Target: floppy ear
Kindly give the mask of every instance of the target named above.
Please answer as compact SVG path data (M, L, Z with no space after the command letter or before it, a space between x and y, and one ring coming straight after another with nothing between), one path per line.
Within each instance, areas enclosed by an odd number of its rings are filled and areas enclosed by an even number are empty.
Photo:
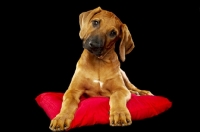
M129 31L127 26L125 25L127 24L122 24L121 27L121 41L119 47L119 53L121 61L124 62L125 60L125 55L130 53L133 49L135 47L134 45L134 41L133 43L132 37Z
M95 14L100 12L102 10L101 7L98 7L92 10L90 10L86 12L81 13L79 16L79 20L80 30L79 35L82 40L86 31L87 30L85 25L87 25L90 20Z

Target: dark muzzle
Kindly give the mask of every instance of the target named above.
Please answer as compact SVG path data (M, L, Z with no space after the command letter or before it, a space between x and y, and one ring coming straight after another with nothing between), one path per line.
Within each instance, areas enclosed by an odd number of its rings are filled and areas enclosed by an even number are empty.
M100 56L101 56L104 46L104 41L103 37L101 37L98 35L94 36L91 36L87 39L83 45L83 48L87 49L89 51L95 55L99 57Z

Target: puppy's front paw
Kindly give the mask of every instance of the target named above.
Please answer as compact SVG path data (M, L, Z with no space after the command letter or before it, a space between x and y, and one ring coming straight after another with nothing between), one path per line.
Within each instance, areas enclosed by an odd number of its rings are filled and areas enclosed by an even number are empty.
M144 90L142 90L138 92L140 96L141 95L153 95L150 91Z
M57 131L55 132L60 131L68 130L67 129L67 127L68 129L72 120L72 117L68 116L67 114L63 115L62 114L58 114L53 120L52 118L49 128L53 131Z
M150 91L144 90L136 91L130 90L130 92L139 96L144 95L149 95L153 96L153 95Z
M115 109L117 110L111 110L110 113L110 125L113 126L127 126L132 124L131 116L129 111L127 110L129 109L122 109L124 110L117 109L119 110Z

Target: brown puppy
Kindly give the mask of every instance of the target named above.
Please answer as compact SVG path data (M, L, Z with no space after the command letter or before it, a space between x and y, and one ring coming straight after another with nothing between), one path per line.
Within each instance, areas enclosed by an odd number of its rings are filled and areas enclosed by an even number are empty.
M125 72L120 69L120 63L117 55L115 51L115 45L116 41L120 40L119 54L122 61L125 61L125 55L131 52L134 47L134 43L132 39L131 35L126 25L121 22L113 13L102 9L99 7L92 10L85 12L81 13L79 17L80 31L79 35L83 42L83 46L84 50L78 62L77 61L76 69L70 84L68 88L63 97L62 107L59 114L51 121L50 126L51 131L61 131L65 130L70 127L70 124L72 121L77 108L80 101L79 99L83 94L87 94L89 96L105 96L110 98L110 118L109 118L111 126L126 126L132 124L131 117L129 111L126 106L127 101L131 98L131 93L135 93L139 95L152 95L150 91L140 90L133 85L126 76Z

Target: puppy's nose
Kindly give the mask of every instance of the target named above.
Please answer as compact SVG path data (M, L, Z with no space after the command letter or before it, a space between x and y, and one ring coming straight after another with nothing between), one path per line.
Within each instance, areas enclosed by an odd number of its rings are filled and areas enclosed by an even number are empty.
M98 47L98 43L97 43L93 41L89 41L89 46L92 48Z

